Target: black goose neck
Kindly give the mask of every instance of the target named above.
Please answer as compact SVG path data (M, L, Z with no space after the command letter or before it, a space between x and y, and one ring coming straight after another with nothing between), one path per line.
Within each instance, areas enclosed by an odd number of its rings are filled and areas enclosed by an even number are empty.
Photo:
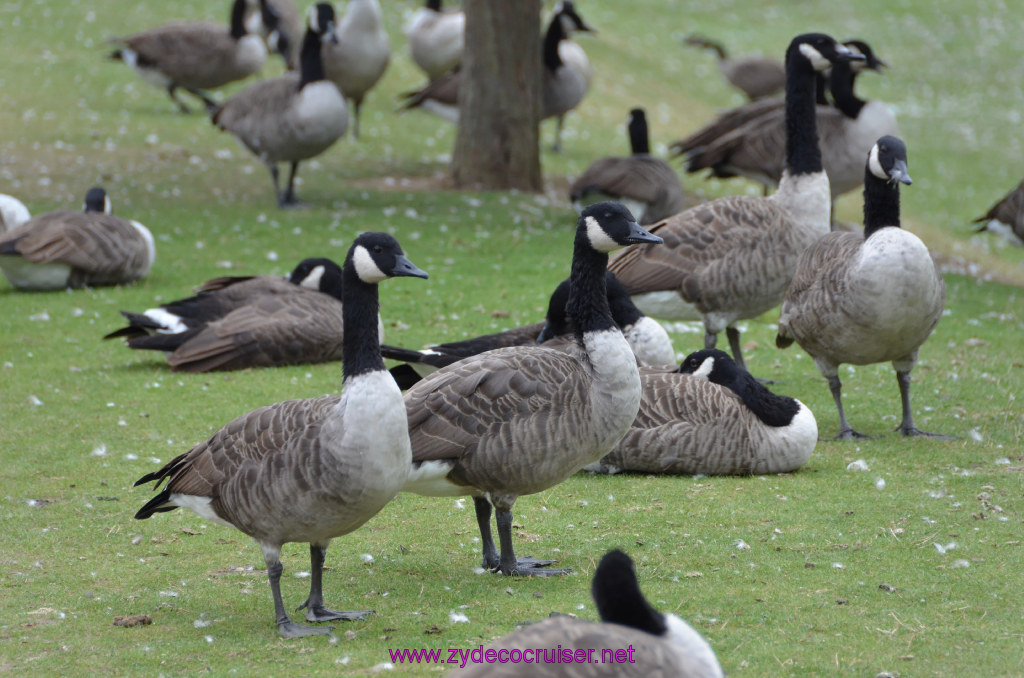
M596 574L592 587L592 595L601 620L606 623L616 623L631 627L658 636L663 636L668 630L665 615L656 610L643 595L632 568L624 562L607 567Z
M738 395L748 409L762 422L768 426L775 427L781 427L789 425L799 410L799 403L793 398L772 393L769 389L757 381L750 373L743 370L739 370L733 380L725 385Z
M246 0L235 0L232 6L230 25L230 34L233 39L238 40L247 35L244 21L246 9Z
M857 97L854 92L854 85L857 73L851 66L850 62L840 62L833 66L830 78L830 88L835 105L845 116L851 119L856 119L867 102Z
M620 329L633 325L645 316L633 302L625 286L609 271L606 277L607 296L612 317Z
M641 113L637 113L632 118L628 127L632 153L635 155L640 154L649 154L649 135L647 123L645 115Z
M442 5L442 0L426 0L425 6L426 8L435 12L440 12Z
M543 59L545 67L551 71L556 71L563 63L558 48L561 41L568 38L563 28L560 14L556 14L552 19L544 38L543 47Z
M300 54L300 81L299 86L300 90L308 84L326 79L321 54L321 37L312 31L307 30L304 37Z
M864 233L865 239L883 227L900 227L900 205L899 186L877 177L868 169L866 169L864 183Z
M584 333L611 329L615 327L608 304L605 272L607 267L608 254L595 250L591 245L584 229L579 229L576 234L569 286L569 298L566 309L567 315L575 326L575 336L581 343Z
M356 273L351 261L345 265L342 297L343 339L343 351L342 358L344 381L364 373L386 369L380 353L380 341L378 331L379 297L377 284L364 282Z
M816 72L806 58L796 49L791 49L787 55L786 68L785 122L786 130L786 166L790 174L809 174L823 171L816 125Z
M823 106L828 106L830 103L827 97L828 88L828 80L822 72L816 72L815 78L816 90L816 104Z

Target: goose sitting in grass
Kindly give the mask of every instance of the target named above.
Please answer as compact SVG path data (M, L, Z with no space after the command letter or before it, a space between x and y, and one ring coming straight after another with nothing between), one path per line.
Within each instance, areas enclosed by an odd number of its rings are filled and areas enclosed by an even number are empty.
M576 346L565 352L538 346L519 346L488 351L441 368L412 387L405 395L414 463L405 491L431 496L473 496L483 547L483 567L509 575L561 575L568 570L544 570L550 562L516 558L512 542L512 507L518 497L546 490L609 452L635 420L641 397L639 374L635 356L611 316L606 293L606 266L609 252L630 244L661 241L640 227L625 207L606 201L586 208L579 218L575 235L567 312L574 325ZM495 510L501 553L495 548L490 525L492 506Z
M591 591L601 622L591 622L569 615L554 615L540 622L526 626L488 645L486 652L493 652L497 663L469 663L448 675L454 678L496 677L510 678L528 675L543 678L655 678L663 675L684 678L722 678L724 673L714 651L702 635L675 614L658 612L645 597L640 589L632 559L621 550L612 550L603 556L594 573ZM523 665L531 667L524 673Z
M390 370L402 388L406 389L437 369L482 352L504 347L540 344L553 348L572 345L574 327L566 314L569 290L569 279L558 285L550 298L545 321L468 339L434 345L419 351L382 344L382 355L387 358L404 362L397 366ZM608 301L612 316L632 348L640 365L667 365L675 362L675 354L671 339L665 329L656 321L640 312L632 302L625 288L610 271L606 275Z
M982 225L977 229L978 232L985 231L1001 233L1008 239L1019 245L1024 245L1024 180L1019 185L991 207L984 215L973 221Z
M774 394L719 349L706 349L689 354L677 369L640 367L643 393L639 413L631 428L610 454L585 469L605 473L629 472L692 475L743 475L793 472L808 461L816 445L818 433L814 414L798 400Z
M348 125L347 107L343 97L335 85L326 78L321 54L322 38L334 39L334 10L330 4L320 3L309 9L308 26L300 53L300 72L258 82L236 94L212 112L211 120L215 126L232 134L267 166L270 171L279 208L287 208L304 206L296 197L294 184L299 163L322 153L344 135ZM291 167L286 189L281 191L277 164L288 161Z
M34 291L125 284L137 281L148 273L155 258L155 244L151 231L139 222L114 216L111 212L111 203L103 187L94 187L86 193L84 211L58 210L36 215L0 237L0 268L10 283L17 289Z
M926 246L918 237L900 227L899 183L910 185L905 144L898 138L888 136L880 138L868 154L864 183L864 233L832 232L809 248L801 256L781 309L776 344L783 349L795 341L809 354L828 383L839 414L840 430L835 439L864 438L848 424L843 408L838 366L843 363L862 365L890 361L895 369L902 402L902 421L898 429L904 436L927 436L946 439L950 437L921 431L915 427L910 400L910 373L916 363L919 349L935 328L944 310L945 284Z
M411 457L407 420L400 391L380 359L378 329L378 282L397 276L428 277L411 263L393 237L382 233L364 233L355 239L344 264L344 315L350 330L343 337L342 395L280 402L244 414L162 468L139 479L135 486L153 481L165 487L136 513L137 520L180 507L191 509L206 520L233 527L254 538L261 547L267 567L279 633L286 638L330 633L330 627L309 627L290 620L280 592L282 544L290 542L309 542L311 567L310 595L300 608L310 622L363 618L372 611L342 612L327 609L323 603L322 572L327 547L332 539L352 532L380 511L401 489L409 473Z

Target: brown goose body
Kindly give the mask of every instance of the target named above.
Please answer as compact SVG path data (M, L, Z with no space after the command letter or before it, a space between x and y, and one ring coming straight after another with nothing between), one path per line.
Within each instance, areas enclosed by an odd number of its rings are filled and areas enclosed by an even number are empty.
M781 91L785 87L786 74L784 65L779 60L759 56L729 57L724 47L719 43L699 35L690 35L685 40L686 44L715 51L718 58L718 67L722 75L732 86L741 91L752 101L773 95Z

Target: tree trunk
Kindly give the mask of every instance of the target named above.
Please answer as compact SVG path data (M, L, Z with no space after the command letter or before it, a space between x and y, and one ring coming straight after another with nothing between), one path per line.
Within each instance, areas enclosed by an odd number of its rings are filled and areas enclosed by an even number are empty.
M451 169L455 184L461 188L538 190L542 188L539 141L539 128L542 94L542 66L540 32L540 0L464 0L463 7L466 17L466 30L459 100L459 122Z

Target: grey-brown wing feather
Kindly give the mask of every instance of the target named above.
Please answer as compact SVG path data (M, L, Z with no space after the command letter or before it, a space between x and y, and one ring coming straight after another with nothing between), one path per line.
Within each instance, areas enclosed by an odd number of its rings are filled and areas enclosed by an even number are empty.
M785 69L782 63L773 59L757 57L733 59L723 62L723 73L731 84L745 93L752 99L759 99L778 92L784 88L786 78Z
M706 146L722 136L729 133L766 114L784 110L784 98L766 98L754 101L721 113L716 119L685 138L675 142L670 147L671 153L675 156L688 154L695 150Z
M143 64L151 64L180 86L203 89L219 87L245 75L234 68L237 43L231 36L226 26L204 22L183 22L163 25L128 37L113 39L112 42L123 44L139 54Z
M634 155L627 157L613 157L601 158L590 165L570 186L570 198L576 200L595 192L618 198L626 198L643 202L651 205L643 216L646 223L652 223L682 210L686 205L680 178L669 164L663 160L647 155Z

